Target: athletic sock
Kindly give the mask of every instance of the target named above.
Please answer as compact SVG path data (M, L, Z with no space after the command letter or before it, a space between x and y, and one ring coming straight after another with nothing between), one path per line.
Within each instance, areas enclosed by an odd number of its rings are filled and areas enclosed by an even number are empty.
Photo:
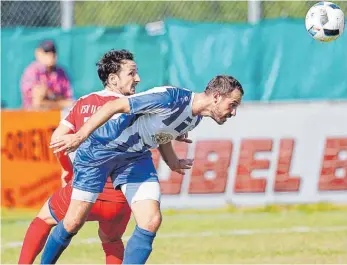
M41 259L41 264L55 264L58 259L62 253L67 247L70 243L72 238L76 233L74 234L67 232L63 224L63 220L58 223L58 224L51 234L48 239L43 253Z
M154 239L156 235L157 234L143 229L137 226L136 226L134 231L126 246L124 255L123 264L145 264L152 250L152 244Z
M50 231L53 226L48 224L40 218L36 217L31 223L26 233L23 243L19 259L18 264L32 264L37 256L42 250L45 244Z
M122 264L123 259L124 255L124 245L121 239L113 242L103 243L102 242L102 246L105 253L106 260L106 264Z

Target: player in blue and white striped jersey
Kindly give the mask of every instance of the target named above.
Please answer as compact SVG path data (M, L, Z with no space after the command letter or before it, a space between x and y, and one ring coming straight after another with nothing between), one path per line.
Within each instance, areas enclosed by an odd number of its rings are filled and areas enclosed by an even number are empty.
M170 142L177 137L186 133L196 127L204 116L213 118L218 124L222 124L229 118L236 115L236 110L241 102L243 91L241 84L231 76L217 76L209 82L203 93L194 93L189 90L175 87L157 87L148 91L107 103L86 122L76 134L64 136L51 142L51 147L56 148L55 152L59 152L64 150L73 151L79 146L74 163L74 178L72 200L67 214L61 226L65 233L70 238L76 233L83 224L84 219L105 183L107 176L112 175L115 188L121 188L131 206L137 225L133 234L126 247L123 264L144 264L151 253L153 240L161 222L160 203L160 190L158 178L151 157L149 149L156 148L161 144L161 148L172 148ZM62 243L68 244L67 240L61 239ZM176 158L166 158L172 160Z

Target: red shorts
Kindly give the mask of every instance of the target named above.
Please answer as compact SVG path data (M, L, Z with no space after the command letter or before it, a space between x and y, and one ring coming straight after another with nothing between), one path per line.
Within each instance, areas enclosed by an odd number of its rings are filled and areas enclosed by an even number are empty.
M100 229L104 232L104 234L110 237L121 237L125 230L130 218L131 212L130 208L127 202L117 202L109 201L97 200L94 204L88 217L87 221L99 221L99 225ZM65 187L60 189L54 193L51 197L49 201L49 208L52 215L54 219L58 222L62 220L65 216L71 200L72 190L72 186L70 181Z

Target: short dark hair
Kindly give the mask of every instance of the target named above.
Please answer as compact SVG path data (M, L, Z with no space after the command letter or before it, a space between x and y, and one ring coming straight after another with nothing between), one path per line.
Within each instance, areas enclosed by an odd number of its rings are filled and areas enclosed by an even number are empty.
M134 60L134 55L130 52L124 49L120 50L116 50L112 49L112 50L106 53L99 61L96 65L97 65L97 70L99 78L102 82L105 87L107 84L108 76L112 73L118 73L121 68L121 64L123 63L123 60Z
M214 92L219 92L222 96L226 95L230 93L236 89L238 89L241 93L243 96L244 92L242 86L238 80L231 76L225 75L218 75L213 78L208 84L205 90L205 93L209 95L210 94Z

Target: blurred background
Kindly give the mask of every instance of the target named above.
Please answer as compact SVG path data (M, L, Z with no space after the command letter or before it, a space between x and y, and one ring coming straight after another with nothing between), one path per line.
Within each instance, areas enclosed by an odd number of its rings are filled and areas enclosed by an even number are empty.
M72 85L74 99L101 88L96 72L95 63L105 52L112 48L127 48L134 52L139 65L139 70L143 80L140 85L140 91L159 85L168 84L187 87L195 91L202 90L213 75L220 72L233 73L247 89L245 100L336 99L347 98L347 93L340 73L345 73L345 36L333 43L326 44L314 42L307 34L303 22L306 13L313 3L308 1L254 1L231 2L225 1L185 1L181 2L155 1L105 1L101 2L69 1L1 1L2 41L3 52L2 61L2 108L19 108L23 105L20 85L23 72L34 59L35 50L43 40L52 40L56 44L59 65L65 70ZM337 2L344 11L347 7L346 2ZM324 53L324 65L319 64ZM275 75L276 69L282 70ZM328 80L329 75L334 76Z
M163 227L150 263L340 263L347 261L346 243L347 163L347 35L343 34L335 42L321 43L313 40L305 29L304 16L315 2L307 1L49 1L1 1L1 93L2 159L1 163L2 187L2 263L15 263L28 222L51 194L60 187L60 168L48 147L52 132L74 101L83 95L103 89L97 75L95 63L110 49L127 49L134 53L141 79L137 92L144 91L156 86L169 85L187 88L195 92L203 91L208 81L217 74L229 74L238 79L245 89L244 99L237 116L224 126L217 126L206 118L190 136L195 143L188 145L176 144L175 149L181 157L195 157L194 168L183 176L170 172L155 150L153 156L161 182L164 217ZM103 263L102 249L96 244L97 228L92 224L88 224L77 241L60 260L66 263ZM54 91L44 98L52 104L38 107L31 93L31 85L38 80L47 84ZM59 77L47 77L43 65L53 67ZM335 1L338 6L346 13L347 2Z

